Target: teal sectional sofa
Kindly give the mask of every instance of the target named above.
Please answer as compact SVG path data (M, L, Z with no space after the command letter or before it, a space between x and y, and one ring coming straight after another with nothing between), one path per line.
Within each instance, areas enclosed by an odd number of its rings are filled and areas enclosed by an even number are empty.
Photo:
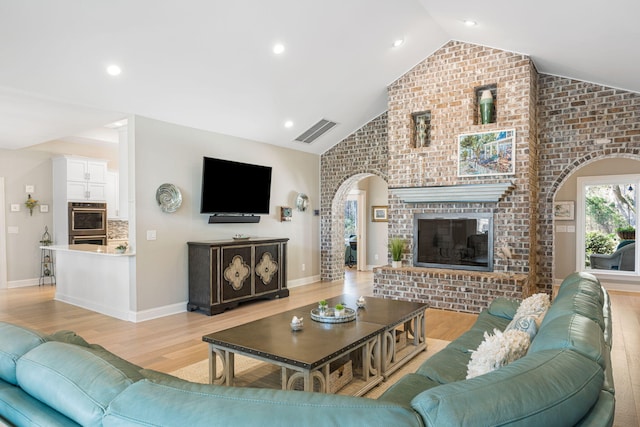
M505 328L518 306L512 301L497 298L481 315L471 329L428 360L414 373L406 375L377 400L306 392L226 387L191 383L159 372L143 369L68 331L47 335L14 324L0 323L0 420L15 426L249 426L420 426L557 425L608 426L612 425L615 403L610 359L611 323L608 295L593 276L575 273L564 281L526 356L493 372L466 380L466 369L471 353L482 341L484 332Z

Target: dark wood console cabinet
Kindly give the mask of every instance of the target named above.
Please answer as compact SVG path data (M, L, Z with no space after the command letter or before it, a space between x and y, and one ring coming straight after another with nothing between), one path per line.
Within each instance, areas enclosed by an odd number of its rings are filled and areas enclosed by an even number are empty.
M198 242L188 242L189 301L187 307L189 311L201 310L209 315L218 314L243 302L256 299L270 299L290 296L287 287L286 262L287 238L252 238L247 240L222 240Z

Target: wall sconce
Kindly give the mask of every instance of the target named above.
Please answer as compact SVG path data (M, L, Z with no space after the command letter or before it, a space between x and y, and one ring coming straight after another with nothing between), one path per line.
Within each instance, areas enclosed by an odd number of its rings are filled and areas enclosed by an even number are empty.
M30 194L29 194L27 199L25 203L25 206L29 209L30 213L30 215L31 217L33 213L33 209L38 205L38 200L33 199Z

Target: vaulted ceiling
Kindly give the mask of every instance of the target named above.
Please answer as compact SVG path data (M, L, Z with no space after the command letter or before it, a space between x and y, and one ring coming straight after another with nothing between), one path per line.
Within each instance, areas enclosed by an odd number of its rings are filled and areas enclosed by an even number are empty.
M460 40L530 55L540 73L555 74L640 93L640 58L638 54L640 2L625 0L594 1L588 0L517 2L510 0L467 1L417 0L240 0L236 1L208 0L0 0L0 148L21 148L61 138L76 136L132 114L318 154L320 154L387 109L386 87L450 40ZM338 125L308 145L294 139L323 118ZM123 70L119 76L107 75L106 68L115 63ZM277 43L285 48L279 55L272 51ZM464 20L476 21L474 26L465 25ZM395 40L404 40L400 46L393 47Z

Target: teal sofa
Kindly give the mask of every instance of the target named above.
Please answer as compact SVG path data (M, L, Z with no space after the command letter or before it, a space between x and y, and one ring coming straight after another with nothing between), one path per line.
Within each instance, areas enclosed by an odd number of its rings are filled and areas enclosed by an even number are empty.
M472 328L422 364L415 373L406 375L384 393L378 400L402 404L417 411L427 426L491 426L495 425L540 426L612 426L614 417L615 401L611 362L612 328L609 296L594 275L574 272L563 281L525 356L495 371L470 379L465 379L472 350L477 349L484 338L484 331L504 330L516 312L519 303L502 298L495 299L486 311L481 312Z
M612 424L615 403L610 361L611 325L608 297L593 276L575 274L565 280L526 356L496 371L468 380L464 380L471 350L480 344L484 331L506 326L517 307L517 302L501 299L494 301L489 309L480 314L474 326L457 340L425 362L416 372L405 376L377 400L328 394L195 384L132 364L68 331L47 335L13 324L0 322L0 421L17 426L245 426L259 425L280 426L346 426L561 425L606 426Z

